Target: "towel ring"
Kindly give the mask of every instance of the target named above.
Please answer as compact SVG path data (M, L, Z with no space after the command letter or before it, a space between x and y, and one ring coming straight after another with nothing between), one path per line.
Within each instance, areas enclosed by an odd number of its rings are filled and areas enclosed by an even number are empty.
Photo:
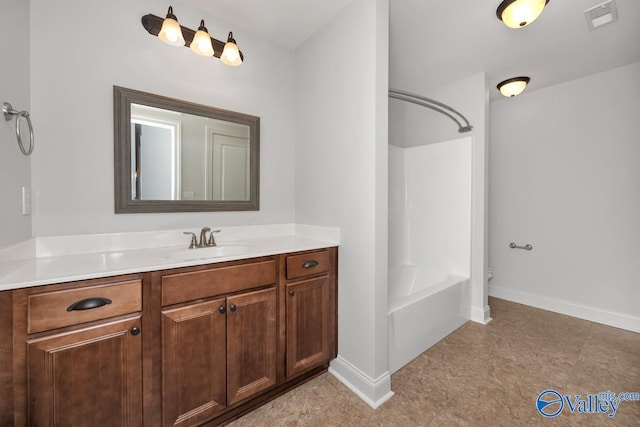
M16 123L15 128L18 145L21 151L25 156L29 156L32 152L34 148L34 135L32 123L30 117L29 112L25 111L20 111L14 110L11 104L5 101L3 105L3 110L4 116L6 121L11 121L14 115L16 118ZM28 124L30 141L28 150L25 150L23 142L20 128L21 118L24 118Z

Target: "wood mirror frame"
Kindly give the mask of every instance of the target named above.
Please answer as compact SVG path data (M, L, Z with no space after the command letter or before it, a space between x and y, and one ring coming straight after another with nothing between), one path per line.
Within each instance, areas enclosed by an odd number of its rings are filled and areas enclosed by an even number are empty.
M260 121L259 117L180 100L135 90L114 86L114 172L115 194L115 213L195 212L214 211L242 211L259 210L259 151ZM131 104L137 104L230 122L247 125L249 129L249 200L134 200L132 196L131 175Z

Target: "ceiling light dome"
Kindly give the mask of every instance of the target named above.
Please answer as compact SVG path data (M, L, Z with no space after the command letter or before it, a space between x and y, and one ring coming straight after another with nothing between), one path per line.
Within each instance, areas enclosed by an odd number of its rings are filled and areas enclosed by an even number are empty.
M520 28L528 25L536 19L542 12L549 0L504 0L499 6L497 10L497 16L507 27L514 28Z
M497 86L498 90L506 97L513 97L518 95L523 92L527 85L530 81L530 77L521 77L511 78L501 82Z

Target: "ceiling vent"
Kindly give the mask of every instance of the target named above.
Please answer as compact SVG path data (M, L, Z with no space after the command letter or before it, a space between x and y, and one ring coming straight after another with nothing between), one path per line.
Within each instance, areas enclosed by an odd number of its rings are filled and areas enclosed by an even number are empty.
M584 12L589 30L593 30L603 26L614 22L618 20L617 8L615 0L610 0L595 6L589 9Z

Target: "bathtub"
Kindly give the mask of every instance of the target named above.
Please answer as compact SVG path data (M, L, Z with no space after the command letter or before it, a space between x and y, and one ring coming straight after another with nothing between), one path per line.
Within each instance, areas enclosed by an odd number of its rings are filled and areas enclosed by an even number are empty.
M405 264L389 269L389 311L388 315L389 347L389 372L392 374L469 320L468 296L469 278L446 274L424 267Z

